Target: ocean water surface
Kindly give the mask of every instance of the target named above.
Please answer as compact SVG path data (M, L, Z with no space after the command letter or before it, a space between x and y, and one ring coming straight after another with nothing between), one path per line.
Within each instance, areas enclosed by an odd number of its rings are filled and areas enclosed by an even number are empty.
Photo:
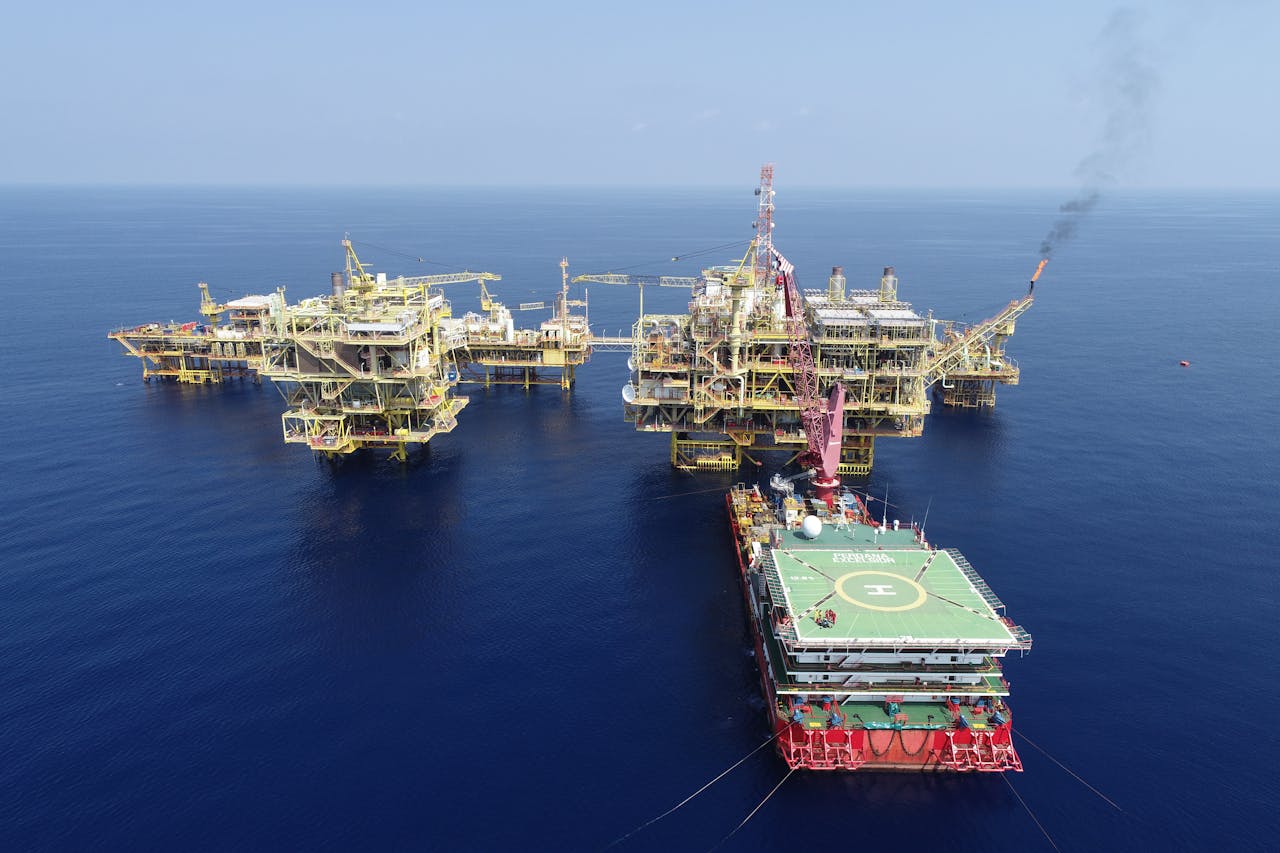
M4 485L0 499L0 846L4 849L599 849L665 810L750 751L768 735L723 507L723 488L759 473L689 475L669 469L665 438L634 433L620 416L625 355L597 354L573 390L470 387L458 428L403 465L364 455L331 466L280 440L281 399L270 384L148 385L105 331L150 320L197 319L198 280L223 299L285 286L291 299L325 292L349 231L369 265L396 275L484 268L504 275L491 290L509 304L551 297L567 254L571 273L619 269L689 275L728 252L673 263L669 258L751 236L754 196L744 191L8 188L0 190ZM1048 267L1007 351L1022 365L1022 385L1002 390L994 412L934 412L921 439L881 441L869 488L917 519L928 506L930 538L961 549L1036 639L1030 655L1006 662L1018 730L1120 806L1117 812L1030 744L1020 746L1027 772L1011 778L795 774L722 849L761 850L812 844L904 850L975 849L1064 849L1272 849L1279 831L1275 739L1280 404L1273 366L1280 309L1280 195L1146 194L1109 198ZM776 240L805 286L821 288L832 265L844 265L851 287L875 287L882 265L896 265L902 296L939 317L979 320L1021 294L1061 197L1054 193L793 191L779 183ZM786 775L766 749L678 811L613 849L710 849ZM630 327L635 291L591 287L592 326L611 335ZM682 311L681 292L648 290L645 309ZM474 284L449 288L456 312L478 308Z

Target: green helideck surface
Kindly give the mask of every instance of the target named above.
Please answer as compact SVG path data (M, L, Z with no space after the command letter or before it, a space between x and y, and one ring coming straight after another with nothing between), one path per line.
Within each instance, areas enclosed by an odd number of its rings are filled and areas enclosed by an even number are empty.
M891 532L870 543L862 541L868 528L860 526L849 533L829 527L817 539L807 540L790 532L772 555L800 641L807 644L834 641L901 638L988 642L1001 645L1014 643L1014 637L946 551L930 551L915 545L909 531ZM828 610L835 614L834 622L825 628L813 618L815 614L825 618Z

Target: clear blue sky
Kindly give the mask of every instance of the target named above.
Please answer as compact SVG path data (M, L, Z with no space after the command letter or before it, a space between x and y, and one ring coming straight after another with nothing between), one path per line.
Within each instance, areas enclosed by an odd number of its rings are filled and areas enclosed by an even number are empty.
M1072 186L1077 165L1103 139L1115 102L1107 49L1098 40L1117 4L1085 2L637 2L454 2L359 3L46 3L9 4L0 63L0 183L473 184L742 184L768 159L790 185L938 187ZM1280 187L1280 2L1190 3L1136 3L1131 56L1150 77L1140 123L1132 128L1119 184L1137 187Z

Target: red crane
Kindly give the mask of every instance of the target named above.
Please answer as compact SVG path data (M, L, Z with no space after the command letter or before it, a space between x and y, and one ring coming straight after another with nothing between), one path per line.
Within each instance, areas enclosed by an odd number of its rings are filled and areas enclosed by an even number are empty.
M801 422L808 446L798 459L800 465L815 469L814 492L829 505L834 505L834 493L840 484L837 472L842 442L844 387L836 382L825 406L819 395L817 374L810 344L810 337L802 303L794 275L794 266L772 245L773 213L772 163L761 168L756 245L756 281L761 282L776 269L775 285L782 290L785 301L785 324L789 339L789 359L792 369Z

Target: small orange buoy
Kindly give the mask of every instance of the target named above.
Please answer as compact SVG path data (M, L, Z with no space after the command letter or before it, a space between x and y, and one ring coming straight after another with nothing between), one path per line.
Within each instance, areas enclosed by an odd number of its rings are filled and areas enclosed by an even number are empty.
M1190 362L1187 360L1182 360L1179 362L1180 366L1185 368L1190 366Z

